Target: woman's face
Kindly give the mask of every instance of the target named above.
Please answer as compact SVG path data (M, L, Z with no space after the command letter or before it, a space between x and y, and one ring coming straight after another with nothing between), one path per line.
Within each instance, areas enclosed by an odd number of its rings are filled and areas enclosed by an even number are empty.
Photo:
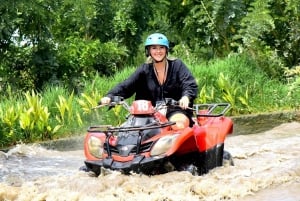
M151 56L155 61L160 62L166 57L167 48L165 46L157 45L152 45L149 47L149 51Z

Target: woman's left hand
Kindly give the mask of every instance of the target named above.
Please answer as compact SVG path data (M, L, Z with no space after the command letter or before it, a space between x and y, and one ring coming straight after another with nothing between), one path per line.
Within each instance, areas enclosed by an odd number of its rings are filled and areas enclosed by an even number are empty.
M187 96L183 96L179 101L179 106L183 109L187 109L189 106L189 98Z

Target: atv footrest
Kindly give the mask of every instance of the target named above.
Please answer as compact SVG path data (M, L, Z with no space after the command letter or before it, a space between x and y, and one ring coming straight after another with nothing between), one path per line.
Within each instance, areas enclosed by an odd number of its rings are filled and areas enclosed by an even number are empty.
M106 168L110 168L113 162L113 159L111 158L105 158L103 161L103 167Z

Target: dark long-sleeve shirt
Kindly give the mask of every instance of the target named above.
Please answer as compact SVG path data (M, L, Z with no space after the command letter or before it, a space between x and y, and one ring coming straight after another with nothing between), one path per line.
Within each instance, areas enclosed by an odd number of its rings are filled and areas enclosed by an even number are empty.
M110 90L107 95L108 97L117 96L121 96L125 98L125 99L130 97L135 94L135 100L143 99L144 100L150 100L154 106L156 101L160 101L166 98L171 98L178 101L182 96L188 96L190 100L190 105L192 105L195 98L196 98L198 91L198 87L195 80L190 71L183 62L179 58L174 60L168 60L168 69L166 78L165 82L161 85L158 81L152 63L148 64L147 63L143 64L127 79Z

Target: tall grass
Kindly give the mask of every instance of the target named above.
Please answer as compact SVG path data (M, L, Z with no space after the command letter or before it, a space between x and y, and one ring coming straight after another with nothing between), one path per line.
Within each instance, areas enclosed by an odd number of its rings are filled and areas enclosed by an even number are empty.
M197 80L199 88L198 102L201 102L201 97L206 96L204 100L214 102L224 101L223 94L226 91L235 91L233 98L237 99L232 106L237 108L238 112L233 114L238 115L248 113L252 113L265 112L286 109L290 109L295 105L294 100L299 98L300 94L296 95L292 98L287 97L289 86L278 80L271 79L262 71L258 67L256 62L251 60L245 56L237 56L233 55L225 59L219 59L209 63L204 63L197 65L189 66ZM222 88L218 83L223 75L228 83ZM202 92L204 87L206 93Z
M108 111L106 107L98 110L92 110L97 104L100 99L113 87L126 79L137 67L128 67L121 71L112 77L100 77L95 75L93 79L84 81L82 91L76 94L61 86L48 86L41 93L29 92L22 94L16 94L8 89L5 96L1 96L0 109L0 147L12 145L22 141L28 142L58 138L81 134L85 133L88 126L98 124L119 124L124 118L127 112L119 108L115 108ZM299 88L299 79L287 84L280 81L271 79L258 68L257 63L244 56L232 55L225 59L219 59L212 62L195 64L186 63L195 77L199 87L199 93L195 103L229 102L232 106L230 113L227 115L238 115L281 110L288 109L298 109L300 97ZM132 102L133 97L127 101Z

